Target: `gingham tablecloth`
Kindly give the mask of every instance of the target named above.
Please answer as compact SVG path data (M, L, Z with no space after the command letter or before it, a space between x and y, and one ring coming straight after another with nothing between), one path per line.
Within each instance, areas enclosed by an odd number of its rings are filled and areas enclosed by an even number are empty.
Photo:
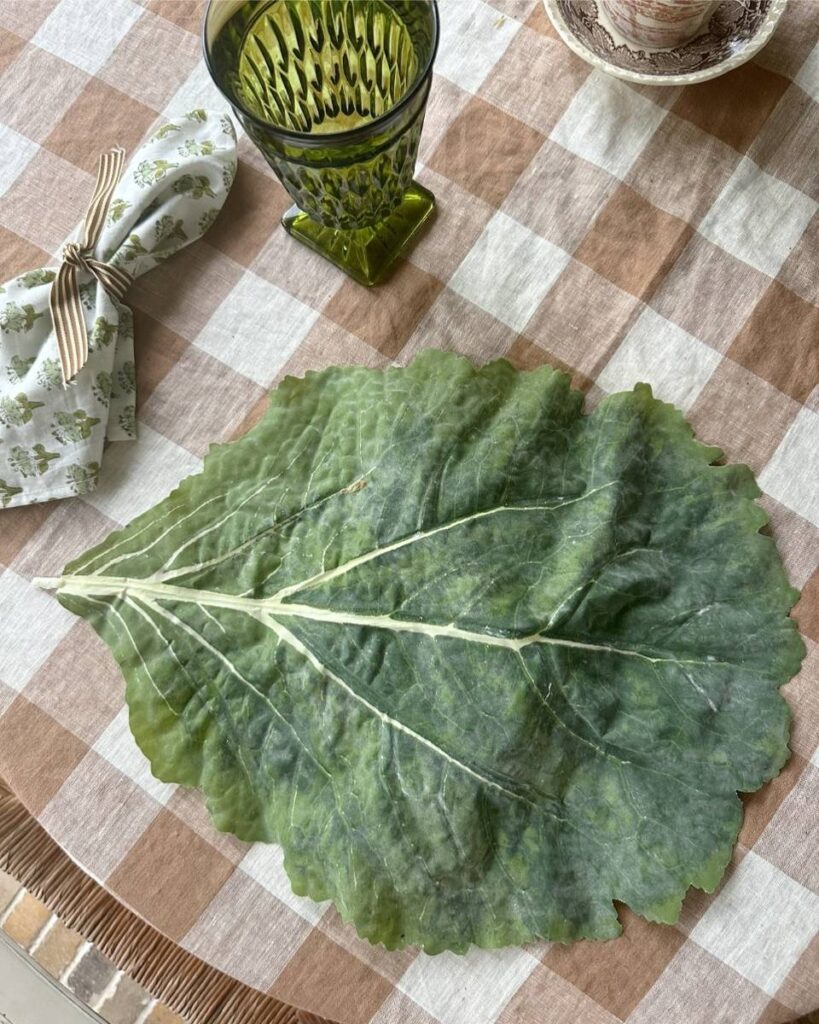
M108 448L99 490L83 499L0 512L0 774L73 858L155 926L213 965L285 1001L348 1024L718 1024L775 1024L819 1007L819 688L817 684L819 513L819 177L819 2L792 0L772 41L750 64L713 83L671 91L629 86L592 71L557 40L538 0L458 0L442 3L443 35L422 143L420 178L439 198L439 219L386 286L368 292L287 237L278 221L287 197L245 137L235 191L211 233L131 290L136 322L140 440ZM802 674L783 689L794 713L791 760L778 778L749 798L736 856L717 894L690 893L678 927L651 925L623 909L625 935L606 944L542 945L431 958L411 950L391 954L358 940L332 909L292 896L277 848L244 845L211 829L198 794L154 781L128 733L121 678L107 650L87 626L30 585L156 501L198 465L209 443L238 436L262 414L267 390L282 377L335 362L402 363L428 345L455 349L479 362L503 355L522 368L547 362L570 369L589 401L643 379L687 412L700 437L754 468L791 581L805 590L795 613L809 649ZM221 102L199 58L199 0L0 0L0 280L48 262L85 210L97 153L117 142L131 149L160 115Z

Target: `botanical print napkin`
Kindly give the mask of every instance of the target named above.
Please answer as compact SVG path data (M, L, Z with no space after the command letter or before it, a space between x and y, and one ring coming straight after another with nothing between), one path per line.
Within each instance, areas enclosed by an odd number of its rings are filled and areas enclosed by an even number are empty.
M98 485L104 441L136 438L133 316L128 306L109 295L101 283L87 271L78 271L79 292L88 336L88 360L78 373L64 386L49 300L55 269L35 269L0 285L0 507L29 504L91 491ZM98 260L127 270L134 278L142 275L203 234L218 216L236 172L236 136L229 117L197 108L172 122L164 123L140 146L115 188L100 235L91 255ZM79 228L72 238L82 237Z

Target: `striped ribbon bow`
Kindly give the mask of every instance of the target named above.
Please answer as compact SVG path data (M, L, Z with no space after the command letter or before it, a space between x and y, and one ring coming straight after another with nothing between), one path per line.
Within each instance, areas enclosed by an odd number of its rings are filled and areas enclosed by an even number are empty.
M125 154L123 148L117 147L99 157L96 186L84 219L84 233L82 243L68 242L62 250L62 262L57 272L50 295L50 303L64 382L68 382L84 365L88 357L88 338L77 281L77 270L82 269L90 273L114 299L122 300L134 278L127 270L97 260L91 255L101 232L113 191L122 173Z

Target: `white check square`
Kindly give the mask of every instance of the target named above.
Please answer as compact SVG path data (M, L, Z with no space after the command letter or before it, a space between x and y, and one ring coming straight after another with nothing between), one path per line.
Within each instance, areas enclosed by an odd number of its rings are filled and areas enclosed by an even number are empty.
M668 112L624 83L599 71L593 71L579 88L551 133L550 139L576 155L622 179L627 173Z
M796 84L813 98L814 101L819 102L819 44L817 44L804 62L795 78Z
M262 386L267 387L298 346L318 317L317 312L276 286L250 271L246 271L194 340L196 346Z
M731 967L771 996L775 995L779 987L819 929L819 898L751 850L745 856L723 889L691 932L690 939Z
M329 901L318 903L310 899L295 895L284 867L284 857L282 848L277 845L257 843L252 846L240 863L239 868L246 874L310 924L316 925L330 905Z
M538 965L539 961L525 950L514 948L495 950L484 950L472 947L463 957L447 951L431 957L421 952L398 982L396 986L437 1019L448 1024L489 1024L496 1020L501 1010Z
M107 0L103 3L89 3L85 0L61 0L40 26L32 40L33 44L51 53L93 75L100 69L130 28L144 14L144 9L130 0Z
M522 331L546 294L569 262L569 253L531 231L499 210L489 221L480 237L456 270L449 283L449 287L515 330Z
M167 103L163 115L170 119L181 116L189 111L200 107L230 113L230 106L215 84L207 69L204 60L200 60ZM242 132L241 127L235 117L231 118L238 133Z
M39 146L10 127L0 124L0 198L4 195L14 183L39 150Z
M776 450L758 477L759 486L779 502L819 527L819 415L805 406L799 411Z
M608 393L632 389L636 382L649 382L656 397L664 401L673 403L684 411L689 409L722 359L720 354L650 308L646 307L598 377L598 385Z
M760 169L753 161L746 157L741 161L699 226L699 232L713 243L765 274L775 277L819 207L817 203L804 193Z
M441 4L441 29L439 47L435 65L436 72L469 92L477 92L520 28L520 23L513 18L505 18L494 8L481 1L466 3L461 0L445 0Z
M98 488L82 499L117 523L126 523L164 498L185 477L199 470L202 464L194 455L141 422L138 441L114 441L106 449Z
M136 744L129 726L128 707L123 707L96 741L92 749L137 785L147 794L161 805L166 805L176 790L177 786L161 782L153 776L148 760Z
M35 586L8 568L0 576L0 680L14 691L21 691L76 621L75 617L44 591Z

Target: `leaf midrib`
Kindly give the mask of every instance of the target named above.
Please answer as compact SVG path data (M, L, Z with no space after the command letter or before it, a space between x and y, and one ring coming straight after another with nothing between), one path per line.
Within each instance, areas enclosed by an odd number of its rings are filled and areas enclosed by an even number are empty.
M87 595L119 597L125 600L131 593L153 601L171 601L244 612L265 623L283 618L296 618L356 627L420 634L433 639L450 638L483 645L500 647L518 653L528 646L545 644L637 658L651 663L688 664L714 666L727 663L716 660L684 659L651 655L634 649L550 636L538 632L520 637L502 636L464 629L453 624L438 624L384 615L363 614L350 611L336 611L307 604L284 602L277 596L257 598L178 586L156 580L125 577L89 575L65 575L55 578L38 578L33 581L38 586L81 597Z

